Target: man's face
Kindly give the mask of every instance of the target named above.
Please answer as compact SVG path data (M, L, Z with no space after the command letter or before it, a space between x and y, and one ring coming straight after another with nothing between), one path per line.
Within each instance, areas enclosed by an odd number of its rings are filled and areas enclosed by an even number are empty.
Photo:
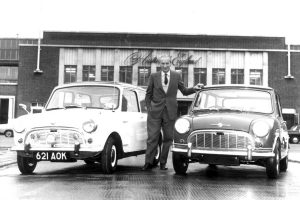
M165 73L166 73L170 70L171 62L169 58L167 57L163 57L165 58L161 58L160 63L161 70Z

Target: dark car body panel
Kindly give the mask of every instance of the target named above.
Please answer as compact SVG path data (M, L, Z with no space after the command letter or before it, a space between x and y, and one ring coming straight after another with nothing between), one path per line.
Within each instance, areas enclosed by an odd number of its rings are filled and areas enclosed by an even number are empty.
M277 154L278 145L280 149L279 155L280 159L287 158L289 149L288 142L289 138L285 121L283 120L279 97L273 89L268 87L236 85L222 85L206 87L195 95L194 101L188 114L180 117L178 120L183 119L187 120L190 125L189 130L185 133L178 133L175 127L173 146L172 150L174 155L179 154L183 156L182 159L186 159L190 162L197 162L211 164L232 165L249 164L253 164L265 166L268 160L274 158ZM265 112L260 112L248 110L229 109L225 109L224 103L227 99L236 101L239 97L239 91L243 92L252 91L264 93L269 97L268 101L270 108ZM201 101L209 101L200 95L202 91L208 97L211 93L216 98L215 102L221 102L221 108L199 108L200 103L205 104ZM257 135L253 130L254 124L260 124L257 122L261 122L268 127L268 134L261 136ZM231 90L237 92L236 96L233 95L221 96L224 89L229 95ZM250 104L253 98L254 102L259 102L260 98L254 99L257 97L249 97ZM218 92L214 93L216 90L221 91L219 97ZM245 101L247 96L243 97Z

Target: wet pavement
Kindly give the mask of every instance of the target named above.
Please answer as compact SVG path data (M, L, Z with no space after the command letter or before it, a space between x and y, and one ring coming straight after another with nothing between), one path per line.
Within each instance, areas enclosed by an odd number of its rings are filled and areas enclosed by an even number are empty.
M15 200L20 199L61 199L65 200L72 199L149 199L218 199L226 200L239 199L298 199L300 192L300 173L298 173L300 161L300 144L292 144L289 158L290 162L288 171L280 174L280 176L277 180L268 179L265 172L265 168L251 165L244 165L236 167L226 166L218 166L214 168L196 163L190 164L187 175L184 176L176 175L172 167L171 153L168 162L169 170L163 171L156 168L150 171L141 171L141 167L143 166L144 156L132 157L120 160L115 174L102 174L100 164L86 165L82 160L75 163L62 163L40 162L33 175L21 175L16 164L16 153L9 150L13 139L0 136L2 146L0 149L0 181L1 191L0 196L6 200L9 199Z

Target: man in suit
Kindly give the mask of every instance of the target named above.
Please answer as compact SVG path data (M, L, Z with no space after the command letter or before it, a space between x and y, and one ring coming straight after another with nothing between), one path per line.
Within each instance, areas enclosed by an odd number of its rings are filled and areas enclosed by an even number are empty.
M175 71L170 70L171 64L171 58L168 56L163 56L158 60L162 71L151 74L150 76L145 98L147 109L148 110L147 127L148 136L147 141L147 148L145 158L145 164L141 170L150 170L153 166L153 162L160 136L162 127L163 133L163 143L160 160L160 170L167 170L166 165L170 146L171 146L173 138L173 129L175 121L177 117L177 92L179 88L183 95L188 95L192 94L201 89L203 85L199 84L190 89L185 87L181 77L181 74Z

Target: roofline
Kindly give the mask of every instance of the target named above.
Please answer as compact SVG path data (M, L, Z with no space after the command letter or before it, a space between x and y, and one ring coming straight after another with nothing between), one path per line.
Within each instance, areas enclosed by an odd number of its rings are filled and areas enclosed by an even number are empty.
M150 36L154 35L159 36L192 36L211 37L226 37L230 38L232 37L237 38L235 37L244 38L263 38L272 39L270 38L277 39L285 39L285 36L273 36L253 35L240 35L214 34L209 34L189 33L175 33L167 32L161 33L157 32L153 33L149 32L103 32L99 31L95 32L91 31L63 31L47 30L42 33L44 34L70 34L103 34L108 35L106 34L123 35L145 35Z
M99 48L108 49L141 49L145 50L149 49L150 50L154 49L155 50L159 49L162 50L189 50L210 51L235 51L242 52L240 51L251 52L288 52L288 49L258 49L238 48L195 48L189 47L191 48L185 47L159 47L139 46L104 46L100 45L96 46L86 45L72 45L52 44L42 44L39 46L44 47L65 48L88 48L95 49ZM19 46L29 47L34 46L38 46L38 44L20 44ZM300 49L296 50L290 49L290 52L300 52Z
M253 85L237 84L223 84L221 85L210 85L204 86L204 89L222 88L245 88L258 89L273 90L274 90L273 88L266 86Z
M126 83L110 81L87 81L85 82L80 82L68 83L61 85L56 86L55 89L67 87L78 86L91 86L104 85L109 86L113 85L123 87L128 87L132 88L145 90L145 89L139 86L134 85Z

